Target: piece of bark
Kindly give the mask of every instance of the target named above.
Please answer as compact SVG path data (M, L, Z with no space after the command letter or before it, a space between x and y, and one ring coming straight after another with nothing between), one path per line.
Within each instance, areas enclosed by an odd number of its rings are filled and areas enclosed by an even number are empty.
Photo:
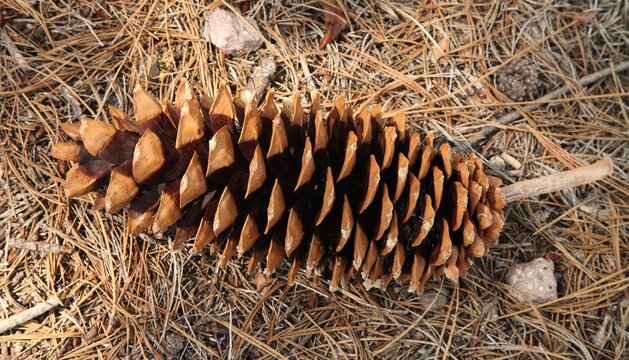
M277 67L273 56L269 56L261 60L260 64L255 67L244 91L240 94L240 98L245 104L249 104L253 99L256 103L261 100L270 84L273 79Z
M39 252L61 254L59 253L67 254L71 254L74 250L70 247L58 244L52 244L40 242L24 241L17 241L10 239L7 242L7 246L10 248L21 249Z

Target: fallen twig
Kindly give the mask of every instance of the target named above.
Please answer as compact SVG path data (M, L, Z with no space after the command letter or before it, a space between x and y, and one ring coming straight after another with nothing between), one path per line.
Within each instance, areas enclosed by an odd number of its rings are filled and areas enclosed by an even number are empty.
M62 304L57 298L48 298L47 300L36 305L18 314L9 317L0 321L0 334L1 334L23 324L55 308Z
M499 129L499 125L507 125L517 120L521 117L523 112L530 112L549 101L557 98L561 96L571 88L571 86L566 85L547 94L537 99L535 103L524 106L521 111L515 110L497 119L495 123L489 124L478 133L469 139L469 143L473 145L487 138ZM578 80L577 84L581 86L585 86L597 81L608 76L614 72L621 72L629 69L629 61L625 61L594 73L585 76Z
M322 312L320 316L316 319L318 324L322 324L323 322L324 321L328 319L332 312L329 310L327 310ZM299 339L298 342L301 346L306 346L306 345L315 334L314 332L313 334L307 335Z
M272 80L276 71L276 64L273 56L269 56L264 58L259 65L255 67L245 90L240 94L241 98L246 104L250 103L253 98L256 102L261 100Z
M147 337L160 353L167 356L173 356L168 351L158 339L149 332L147 332L146 335Z
M8 248L23 249L33 251L58 254L60 253L67 254L71 254L74 250L70 247L58 244L50 244L41 242L19 241L12 240L8 240L7 243Z
M505 198L505 202L509 202L529 197L533 195L548 193L594 182L601 179L606 176L610 175L613 171L613 164L611 158L607 157L598 162L571 170L537 178L526 180L509 185L501 188Z
M312 91L316 89L317 87L315 81L314 83L313 75L310 71L307 61L306 56L302 54L299 58L302 67L303 73L304 71L303 77L307 82L310 88L309 90Z
M18 49L11 37L4 31L0 31L0 42L7 50L11 56L10 59L14 61L19 67L23 67L27 65L27 62L24 57Z

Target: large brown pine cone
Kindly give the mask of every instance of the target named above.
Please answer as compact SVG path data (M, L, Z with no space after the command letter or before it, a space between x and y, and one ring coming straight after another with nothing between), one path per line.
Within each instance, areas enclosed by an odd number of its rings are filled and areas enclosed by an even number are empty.
M112 214L128 206L128 228L134 235L144 231L162 232L174 225L176 230L172 247L178 248L193 236L197 251L207 246L221 251L220 263L224 265L235 255L250 254L249 270L252 274L265 257L265 274L271 274L285 258L292 262L288 275L290 283L303 265L309 275L329 277L332 290L345 285L354 273L360 272L366 286L385 288L393 278L402 283L410 282L410 290L422 292L429 277L445 275L454 280L467 272L472 260L485 254L488 247L496 243L503 226L504 199L499 179L485 175L480 159L452 153L447 143L435 148L431 133L422 139L418 133L406 128L404 115L400 114L387 121L383 120L380 106L367 107L356 116L340 97L325 118L315 94L310 113L305 112L297 94L279 110L270 91L260 109L254 103L244 107L234 100L227 86L221 85L214 101L205 95L198 99L189 83L182 82L173 104L167 101L162 104L139 87L134 90L135 120L116 108L110 108L112 123L90 120L61 126L73 141L53 145L52 154L59 159L74 162L63 185L69 197L74 197L101 190L95 205Z

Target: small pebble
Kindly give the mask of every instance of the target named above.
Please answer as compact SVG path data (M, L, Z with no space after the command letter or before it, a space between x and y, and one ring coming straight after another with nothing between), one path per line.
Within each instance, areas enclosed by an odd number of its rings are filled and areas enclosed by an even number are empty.
M506 167L506 164L503 158L499 156L493 156L490 160L491 165L497 170L502 171L504 171Z
M238 56L257 50L262 45L263 40L259 33L259 27L253 19L248 17L243 20L243 17L228 11L220 9L215 9L207 14L205 18L205 24L202 30L202 37L210 41L214 45L229 55Z
M541 303L552 300L557 298L557 282L554 273L554 262L543 258L537 258L528 263L516 264L509 271L506 277L507 284L512 285L511 294L517 301L524 303L530 301L534 303Z
M434 301L433 307L438 308L444 306L448 304L450 300L447 292L443 290L441 293L435 290L428 290L423 293L419 295L418 301L423 304L428 305Z

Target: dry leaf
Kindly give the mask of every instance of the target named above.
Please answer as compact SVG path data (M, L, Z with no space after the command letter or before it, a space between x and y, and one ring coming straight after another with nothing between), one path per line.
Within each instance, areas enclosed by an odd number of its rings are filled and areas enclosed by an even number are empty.
M585 25L589 25L593 23L599 15L598 11L594 10L587 10L580 15L575 17L577 18L576 19L580 24Z
M256 286L256 289L259 291L266 287L269 284L270 280L269 278L260 272L258 272L255 276L254 281L253 281Z
M450 38L449 34L446 34L438 43L433 46L432 51L431 58L434 63L437 63L439 59L440 59L446 55L450 46Z
M320 44L320 48L324 48L326 45L335 40L346 25L346 23L342 9L339 7L326 2L324 2L323 5L324 16L326 28L324 36Z

